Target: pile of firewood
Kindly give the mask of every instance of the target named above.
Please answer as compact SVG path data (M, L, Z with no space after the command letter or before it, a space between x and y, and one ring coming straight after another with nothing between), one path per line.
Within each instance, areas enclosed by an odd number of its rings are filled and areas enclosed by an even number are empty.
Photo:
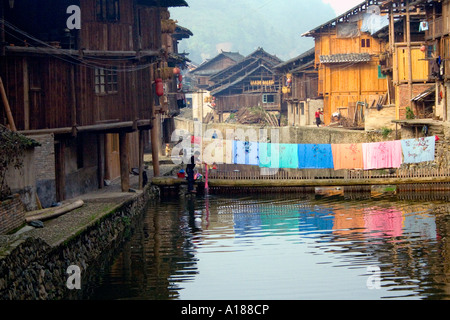
M253 108L242 108L235 114L235 118L238 123L243 124L253 124L273 126L279 127L279 122L276 116L259 107L255 107Z

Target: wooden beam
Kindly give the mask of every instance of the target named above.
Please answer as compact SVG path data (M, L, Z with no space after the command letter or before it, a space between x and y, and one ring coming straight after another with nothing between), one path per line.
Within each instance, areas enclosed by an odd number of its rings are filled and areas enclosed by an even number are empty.
M24 117L23 115L24 123L24 129L29 131L30 127L30 109L29 88L29 81L28 64L28 60L26 56L25 58L24 56L22 65L23 71L23 83L24 105Z
M56 202L60 202L65 200L65 144L64 140L60 140L55 143L55 174L56 196Z
M77 101L76 96L75 75L75 67L76 66L72 65L70 71L70 80L71 100L71 111L72 131L72 135L76 137L77 131L76 129L77 125Z
M122 192L128 192L130 188L129 165L129 151L128 138L128 134L124 132L120 132L119 135L119 142L120 162L120 166L121 184Z
M144 159L144 143L145 139L144 131L140 130L139 133L139 188L141 191L144 187L143 182Z
M6 113L8 121L10 125L12 131L17 131L12 113L10 107L7 97L5 89L3 83L1 76L0 79L0 94L2 98L2 100Z
M151 101L152 117L151 140L152 153L152 157L153 173L154 177L158 177L160 175L159 158L159 143L160 145L159 136L160 120L159 115L155 112L155 108L154 97L152 96L150 100ZM150 76L151 82L155 80L154 68L150 68Z
M105 138L106 138L105 134L98 134L97 137L97 169L98 189L102 189L104 185L105 171Z

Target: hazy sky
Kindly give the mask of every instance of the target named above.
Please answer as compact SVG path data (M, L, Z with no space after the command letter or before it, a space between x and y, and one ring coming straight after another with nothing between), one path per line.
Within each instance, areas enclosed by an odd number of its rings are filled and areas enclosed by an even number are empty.
M330 4L333 9L336 13L338 15L339 15L345 12L363 2L362 0L322 0L322 2Z
M245 56L260 47L284 60L288 60L308 50L314 46L314 40L309 37L301 37L302 34L320 25L360 4L364 0L224 0L187 0L190 7L170 8L171 18L177 20L180 25L187 28L193 32L194 36L188 39L181 41L179 46L180 52L188 52L191 60L196 63L200 63L217 55L220 50L238 52Z

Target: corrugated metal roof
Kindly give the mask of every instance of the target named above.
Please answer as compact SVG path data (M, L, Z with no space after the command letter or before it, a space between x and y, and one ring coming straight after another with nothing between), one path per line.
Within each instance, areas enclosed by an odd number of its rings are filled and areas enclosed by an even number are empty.
M369 53L352 53L350 54L344 54L326 55L322 55L319 57L320 63L324 64L343 63L351 63L368 62L372 59L371 58Z
M418 102L423 101L428 97L433 94L435 94L436 90L435 89L435 85L431 85L428 89L423 92L412 99L411 101Z

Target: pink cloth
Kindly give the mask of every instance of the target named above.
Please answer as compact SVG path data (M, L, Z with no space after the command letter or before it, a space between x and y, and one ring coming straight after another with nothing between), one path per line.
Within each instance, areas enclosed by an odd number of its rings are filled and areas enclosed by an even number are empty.
M402 148L400 139L395 141L391 141L371 143L363 143L363 153L364 169L367 170L373 169L392 168L399 168L402 163Z

